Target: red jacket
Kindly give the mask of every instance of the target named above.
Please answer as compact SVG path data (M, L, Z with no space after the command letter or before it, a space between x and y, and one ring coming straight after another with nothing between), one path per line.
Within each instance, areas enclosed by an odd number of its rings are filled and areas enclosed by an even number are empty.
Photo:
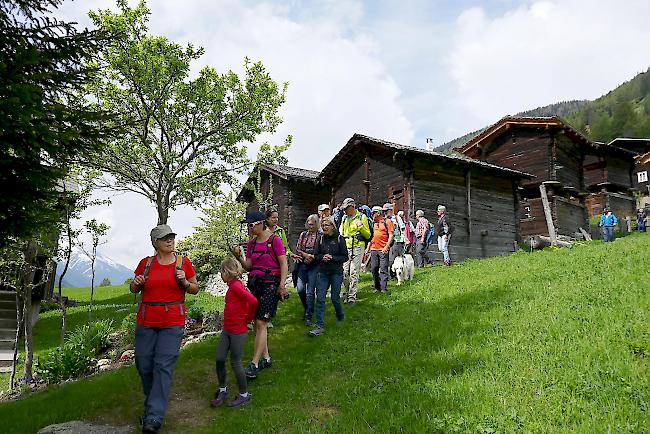
M223 324L223 330L233 334L239 334L248 332L247 325L254 317L258 304L258 300L246 289L241 281L237 279L232 279L228 284L228 290L225 297L225 302Z

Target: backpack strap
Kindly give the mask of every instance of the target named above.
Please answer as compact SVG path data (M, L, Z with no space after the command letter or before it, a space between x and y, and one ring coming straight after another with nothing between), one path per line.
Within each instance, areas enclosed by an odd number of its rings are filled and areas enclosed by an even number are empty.
M154 257L155 256L150 256L149 258L148 256L144 267L143 276L146 279L147 276L152 264Z

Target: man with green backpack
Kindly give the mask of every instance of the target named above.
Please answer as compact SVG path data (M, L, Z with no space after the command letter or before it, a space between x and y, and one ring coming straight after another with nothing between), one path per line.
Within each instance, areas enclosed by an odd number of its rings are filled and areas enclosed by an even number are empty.
M348 260L343 264L344 284L343 303L353 305L356 301L357 290L359 274L361 266L363 253L367 243L371 238L371 233L368 218L358 210L356 208L356 204L354 198L346 198L343 202L341 208L344 212L339 230L339 232L346 241L346 246L348 250Z

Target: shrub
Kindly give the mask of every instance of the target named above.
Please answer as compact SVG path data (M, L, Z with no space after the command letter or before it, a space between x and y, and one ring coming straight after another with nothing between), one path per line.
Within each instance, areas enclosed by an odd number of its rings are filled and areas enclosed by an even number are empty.
M49 384L80 376L86 373L90 370L90 363L94 355L90 348L71 343L66 343L63 348L59 347L54 349L39 357L35 364L35 370L38 376L45 382Z
M99 285L100 287L111 286L111 283L109 279L108 278L104 278Z
M93 354L97 354L108 345L108 336L113 330L113 321L107 318L106 320L96 321L90 324L79 327L69 335L68 342L72 345L79 347L83 346L89 348Z
M199 321L203 319L204 313L203 309L195 304L192 304L187 310L186 315L191 318L197 321Z
M123 333L122 342L125 345L133 345L135 342L136 317L136 313L129 313L123 320L121 324L120 329Z

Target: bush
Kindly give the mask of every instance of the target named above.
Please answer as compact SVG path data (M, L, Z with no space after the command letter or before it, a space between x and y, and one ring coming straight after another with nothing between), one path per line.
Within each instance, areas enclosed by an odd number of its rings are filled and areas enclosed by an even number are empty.
M120 329L123 333L122 342L125 345L133 345L135 342L136 317L136 313L129 313L123 320L121 324Z
M90 363L94 356L107 346L108 336L112 331L112 320L103 320L77 328L69 336L63 347L56 348L39 357L35 364L36 374L44 381L49 384L80 376L90 371Z
M85 346L78 346L77 344L67 343L62 348L60 347L54 349L39 357L35 364L35 372L43 381L49 384L80 376L86 373L90 370L90 363L94 355L91 349Z
M90 349L93 354L97 354L108 345L108 336L113 330L113 323L111 319L106 319L79 327L69 335L67 342L78 347L84 346Z
M204 313L203 309L195 304L192 304L188 309L187 307L186 315L191 318L197 321L199 321L203 319Z
M104 278L99 285L100 287L111 286L111 283L109 279L108 278Z

